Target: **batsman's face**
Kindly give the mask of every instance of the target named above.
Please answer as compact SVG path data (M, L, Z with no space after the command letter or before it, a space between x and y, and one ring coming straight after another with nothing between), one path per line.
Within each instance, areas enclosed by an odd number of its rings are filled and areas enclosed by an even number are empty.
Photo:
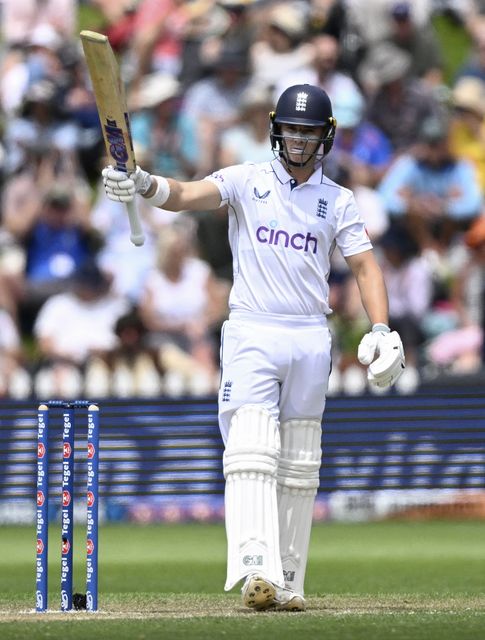
M319 148L322 142L323 132L323 127L319 126L317 127L287 124L283 124L281 129L287 154L290 160L303 164L307 162Z

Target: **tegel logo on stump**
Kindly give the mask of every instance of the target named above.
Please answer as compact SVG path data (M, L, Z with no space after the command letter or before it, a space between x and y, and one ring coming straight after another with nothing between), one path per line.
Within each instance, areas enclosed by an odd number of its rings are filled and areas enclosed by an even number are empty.
M310 232L305 233L298 233L291 234L282 229L276 229L277 223L275 220L271 220L268 226L261 225L256 231L256 237L259 242L263 244L267 244L289 248L299 251L317 253L317 246L318 242L316 237L312 236Z

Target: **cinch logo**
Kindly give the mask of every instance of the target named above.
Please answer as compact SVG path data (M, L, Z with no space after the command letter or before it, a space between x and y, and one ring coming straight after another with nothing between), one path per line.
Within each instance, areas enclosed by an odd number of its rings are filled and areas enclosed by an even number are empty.
M282 245L286 248L290 247L298 251L302 251L306 252L310 251L315 255L317 252L317 238L313 236L308 232L306 234L298 233L291 235L284 230L271 229L265 226L260 226L256 232L257 239L260 243L273 245L277 246Z

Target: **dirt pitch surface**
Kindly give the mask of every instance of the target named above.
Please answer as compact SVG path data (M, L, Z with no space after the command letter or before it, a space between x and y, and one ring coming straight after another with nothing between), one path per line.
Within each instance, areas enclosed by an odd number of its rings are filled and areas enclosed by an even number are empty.
M104 596L100 610L94 614L83 611L73 611L65 613L53 609L43 613L37 614L34 609L15 609L11 607L0 606L0 625L5 622L50 621L65 621L67 616L70 620L85 621L95 618L109 620L221 618L245 618L249 616L302 616L309 617L381 615L407 614L412 615L419 613L434 614L446 614L485 613L485 597L462 597L436 598L412 596L392 596L384 595L375 597L345 596L307 597L307 611L303 613L269 611L263 612L255 612L243 607L240 603L239 597L232 595L205 595L183 594L155 596L151 594L126 595L122 596Z

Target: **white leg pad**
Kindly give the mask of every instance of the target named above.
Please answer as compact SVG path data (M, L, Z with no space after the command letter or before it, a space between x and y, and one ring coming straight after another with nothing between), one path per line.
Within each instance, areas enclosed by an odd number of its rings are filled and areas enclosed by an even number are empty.
M233 588L241 579L252 573L264 576L277 585L284 586L279 544L278 515L276 484L276 477L280 448L280 440L278 423L268 410L258 405L246 405L237 410L232 418L223 459L224 475L226 479L225 498L225 516L228 550L226 590Z
M281 424L281 452L277 477L277 488L281 557L286 587L302 595L304 591L304 584L315 498L319 484L319 472L321 464L321 425L319 421L303 420L291 420Z

